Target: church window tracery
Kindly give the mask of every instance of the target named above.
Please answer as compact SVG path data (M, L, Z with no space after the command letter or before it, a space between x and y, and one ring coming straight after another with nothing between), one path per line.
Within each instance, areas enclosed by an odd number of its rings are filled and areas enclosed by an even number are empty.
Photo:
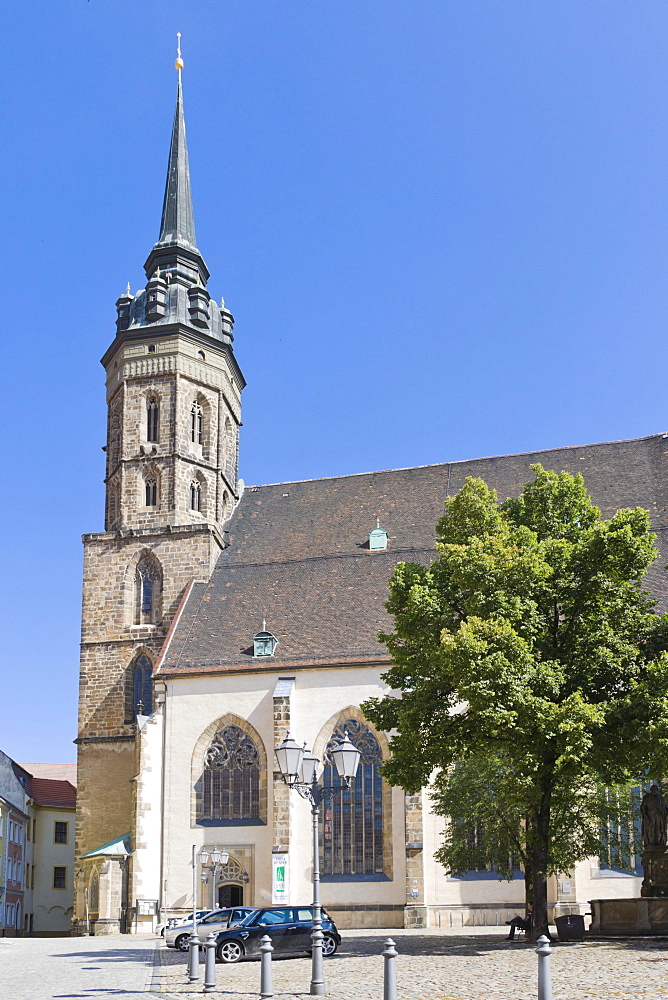
M197 821L237 822L242 821L257 822L260 817L260 756L258 748L252 737L237 725L226 725L215 734L205 754L201 793L198 805Z
M135 663L133 671L133 717L140 715L149 715L152 711L152 663L148 656L142 654Z
M154 476L148 476L145 480L145 506L149 507L153 507L157 506L157 478Z
M151 555L146 555L138 562L135 574L135 624L153 624L159 622L161 615L162 581L162 572L158 561Z
M159 439L159 404L155 397L148 398L147 407L147 441L153 443L157 443Z
M193 511L200 512L201 510L201 483L196 479L191 482L190 491L190 506Z
M335 795L325 806L321 828L322 862L323 875L355 879L384 877L384 830L382 778L380 772L382 753L378 739L367 725L355 718L349 718L335 728L327 744L324 757L324 784L338 787L341 783L331 757L331 749L344 738L345 732L362 755L356 777L351 788Z
M202 446L203 438L203 417L202 408L198 402L194 400L191 410L191 442Z

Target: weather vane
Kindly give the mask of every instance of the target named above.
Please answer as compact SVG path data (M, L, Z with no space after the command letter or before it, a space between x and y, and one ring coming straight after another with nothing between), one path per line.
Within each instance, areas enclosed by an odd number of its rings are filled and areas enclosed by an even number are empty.
M181 56L181 49L180 45L181 33L177 31L177 57L175 61L175 67L180 73L184 66L183 60Z

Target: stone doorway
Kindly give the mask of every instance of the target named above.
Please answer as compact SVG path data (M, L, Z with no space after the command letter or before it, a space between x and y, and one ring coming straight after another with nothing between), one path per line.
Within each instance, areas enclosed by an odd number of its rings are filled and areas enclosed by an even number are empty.
M243 905L243 886L236 884L227 883L218 887L218 907L221 908L239 906Z

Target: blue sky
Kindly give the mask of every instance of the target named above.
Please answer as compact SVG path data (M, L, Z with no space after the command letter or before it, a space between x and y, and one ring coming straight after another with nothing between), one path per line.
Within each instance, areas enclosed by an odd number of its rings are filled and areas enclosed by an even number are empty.
M209 286L236 314L235 349L247 379L239 472L248 484L318 477L645 435L668 430L663 373L668 292L668 6L664 0L363 0L140 0L5 0L3 23L3 101L0 107L4 309L0 431L3 539L1 748L18 760L73 760L76 723L81 555L80 534L103 528L104 385L99 359L114 336L115 301L128 281L141 288L144 259L157 238L175 91L175 33L183 32L184 92L198 243L212 274Z

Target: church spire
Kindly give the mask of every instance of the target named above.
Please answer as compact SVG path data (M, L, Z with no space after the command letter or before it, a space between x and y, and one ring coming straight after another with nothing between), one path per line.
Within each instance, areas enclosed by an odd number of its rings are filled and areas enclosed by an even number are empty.
M159 244L178 242L194 248L196 243L184 115L183 108L181 74L183 67L180 48L180 32L179 35L175 66L178 72L177 95L169 156L167 178L163 206Z
M196 270L204 284L208 278L208 270L197 248L192 200L188 154L183 106L181 74L184 64L181 56L180 36L178 32L177 57L175 63L178 75L176 104L173 123L159 239L153 249L145 266L148 278L153 275L156 265L168 270L175 262L178 255L182 276L194 280ZM186 262L183 251L187 260L186 270L191 274L183 274L183 266Z

